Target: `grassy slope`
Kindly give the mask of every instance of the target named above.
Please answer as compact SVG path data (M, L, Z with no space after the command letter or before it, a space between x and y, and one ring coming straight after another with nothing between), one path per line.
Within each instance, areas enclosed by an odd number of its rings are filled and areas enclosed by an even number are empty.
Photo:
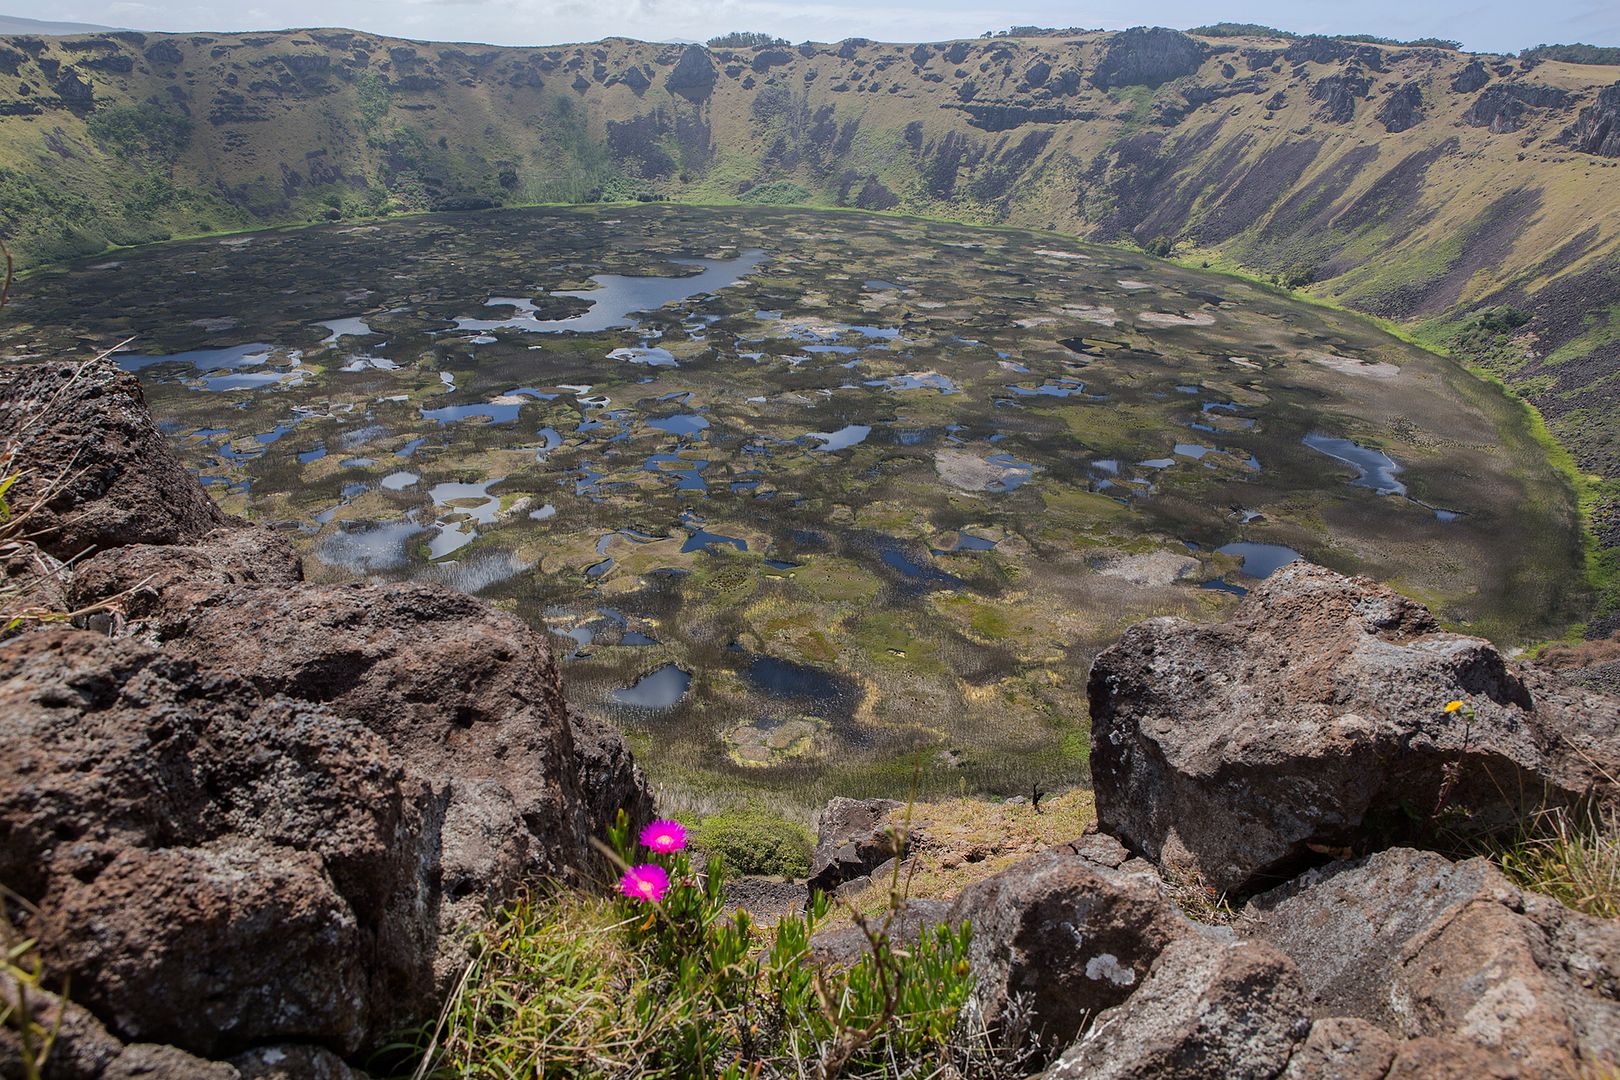
M1489 57L1493 83L1521 82L1570 94L1564 107L1525 109L1518 130L1495 132L1462 121L1479 94L1453 92L1450 81L1471 57L1429 49L1388 48L1355 58L1282 55L1286 42L1222 38L1197 72L1162 85L1098 90L1082 77L1096 71L1110 34L918 46L875 44L713 52L713 88L667 89L684 49L622 40L539 50L411 43L335 30L245 35L112 35L0 41L0 112L0 226L29 264L180 234L465 206L658 197L700 202L761 198L1042 228L1102 240L1173 246L1178 256L1310 285L1315 298L1401 321L1418 339L1502 380L1543 410L1610 553L1593 555L1614 612L1620 478L1620 308L1604 305L1598 275L1620 258L1620 163L1570 152L1556 138L1614 70L1555 62L1529 69ZM1350 73L1370 80L1348 123L1329 120L1310 93L1323 78ZM1512 335L1469 334L1468 311L1507 302L1542 317ZM1424 112L1414 127L1392 134L1376 116L1387 94L1407 82L1420 88ZM67 70L93 87L94 104L64 105L52 91ZM972 82L972 103L1013 109L985 131L960 108ZM1060 109L1056 122L1033 122L1025 108ZM1222 95L1195 108L1187 98L1193 86ZM1042 85L1029 85L1032 66L1050 65Z

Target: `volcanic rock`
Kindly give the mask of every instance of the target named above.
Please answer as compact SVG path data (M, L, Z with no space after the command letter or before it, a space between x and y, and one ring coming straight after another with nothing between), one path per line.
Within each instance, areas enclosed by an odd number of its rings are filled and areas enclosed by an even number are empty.
M1581 152L1603 157L1620 158L1620 82L1600 91L1594 104L1582 109L1575 123L1559 136L1559 141Z
M1135 27L1112 36L1104 47L1090 80L1100 89L1134 85L1154 86L1197 72L1207 53L1206 46L1180 31L1161 27Z
M1256 942L1230 942L1190 936L1171 943L1159 954L1141 987L1123 1004L1099 1014L1084 1038L1065 1053L1045 1074L1045 1080L1273 1080L1287 1064L1293 1048L1309 1029L1304 988L1292 962L1276 949Z
M409 779L377 737L320 705L261 695L249 684L129 642L113 642L87 631L56 629L29 633L0 649L0 711L8 720L8 749L0 777L0 878L38 910L25 929L39 940L46 971L70 981L73 996L126 1041L168 1042L211 1057L272 1040L320 1040L351 1053L433 1006L437 810L423 784Z
M1479 832L1514 827L1526 810L1575 802L1620 772L1620 700L1566 683L1538 668L1517 669L1485 640L1443 632L1426 609L1378 584L1296 561L1254 588L1230 623L1200 626L1170 617L1141 622L1097 658L1088 682L1094 738L1091 760L1100 827L1156 863L1188 870L1220 892L1245 891L1282 880L1328 853L1432 841L1437 810ZM1465 711L1444 712L1451 700L1467 701Z
M813 855L808 884L811 891L833 892L840 884L868 874L875 868L898 853L895 834L886 822L889 812L904 805L891 799L858 800L836 797L825 806L818 820L818 841Z
M21 450L15 464L20 478L8 497L14 506L32 506L29 526L44 552L64 561L94 549L139 543L174 544L197 540L230 521L172 455L147 410L137 379L105 363L81 364L12 364L0 370L0 445L15 445Z
M963 891L944 919L953 926L968 920L973 927L970 958L976 978L973 1003L990 1032L1003 1037L1021 998L1027 1003L1031 1035L1043 1051L1053 1052L1071 1043L1098 1013L1121 1003L1134 992L1157 957L1171 942L1196 932L1165 896L1160 878L1138 860L1114 870L1066 847L1039 854Z
M1474 1047L1473 1055L1524 1076L1577 1075L1584 1062L1620 1060L1620 924L1577 913L1550 898L1520 891L1484 858L1455 863L1431 852L1393 848L1361 860L1331 864L1252 901L1240 932L1283 950L1301 970L1315 1017L1356 1016L1403 1038L1448 1040ZM1400 1051L1411 1063L1434 1056L1433 1051L1417 1045Z

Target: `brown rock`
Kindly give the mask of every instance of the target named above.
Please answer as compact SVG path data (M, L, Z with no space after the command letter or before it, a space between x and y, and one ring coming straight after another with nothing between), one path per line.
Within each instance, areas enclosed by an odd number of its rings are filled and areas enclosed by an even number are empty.
M1048 1052L1072 1043L1096 1014L1122 1002L1136 989L1161 951L1173 941L1195 931L1164 896L1156 875L1112 870L1061 848L1032 857L964 891L945 917L953 925L969 920L973 928L970 958L977 978L973 1000L990 1032L999 1031L1015 997L1028 997L1032 1034Z
M1514 800L1569 804L1620 773L1620 700L1558 681L1538 668L1515 669L1488 641L1443 632L1425 608L1373 582L1294 562L1255 588L1229 623L1198 627L1179 619L1153 619L1134 627L1096 660L1089 683L1093 731L1092 768L1100 827L1160 864L1184 866L1221 892L1241 892L1286 878L1327 851L1365 851L1394 839L1423 845L1434 835L1424 815L1443 801L1448 812L1467 812L1472 829L1511 828L1526 810ZM1442 711L1452 699L1467 699L1475 715Z
M812 861L808 885L811 891L833 892L841 885L860 877L869 876L872 870L897 854L895 835L887 821L890 812L902 806L899 802L884 799L862 800L835 797L826 804L818 819L818 838Z
M1273 944L1291 956L1302 972L1316 1017L1357 1016L1404 1038L1451 1038L1504 1058L1527 1075L1570 1075L1583 1062L1620 1060L1620 925L1580 914L1546 897L1520 892L1483 858L1455 864L1430 852L1394 848L1365 859L1313 870L1289 885L1255 898L1248 907L1259 919L1240 924L1245 934Z
M1279 1080L1383 1080L1395 1059L1396 1040L1376 1025L1358 1018L1331 1017L1315 1020L1302 1044L1296 1047Z
M1309 1026L1304 990L1293 964L1276 949L1254 942L1231 942L1193 937L1174 941L1160 953L1142 986L1123 1004L1099 1015L1084 1038L1064 1054L1045 1075L1046 1080L1271 1080L1280 1073Z
M22 476L10 495L15 506L33 509L29 524L43 550L59 559L71 559L88 551L134 543L172 544L196 540L228 521L192 475L173 457L146 409L138 380L104 360L85 364L14 364L0 367L0 444L21 448L16 462Z
M270 1040L319 1040L352 1052L433 1008L436 917L434 893L436 810L423 786L403 774L379 738L319 705L262 696L250 685L127 642L116 643L89 632L59 629L36 632L0 646L0 714L8 719L8 747L0 768L0 878L38 908L36 933L47 972L70 981L75 1000L97 1014L125 1041L171 1042L210 1056Z

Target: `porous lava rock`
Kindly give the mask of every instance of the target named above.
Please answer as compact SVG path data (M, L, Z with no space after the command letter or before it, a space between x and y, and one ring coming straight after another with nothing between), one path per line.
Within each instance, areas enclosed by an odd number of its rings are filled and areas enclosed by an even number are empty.
M701 101L709 96L719 76L708 50L695 43L687 46L665 80L666 89L694 101Z
M1562 133L1558 140L1581 152L1603 157L1620 158L1620 82L1600 91L1594 103L1582 109L1575 123Z
M1360 860L1330 864L1252 900L1239 929L1245 936L1271 944L1289 956L1302 974L1314 1017L1358 1017L1402 1038L1439 1040L1473 1047L1472 1055L1521 1076L1577 1075L1590 1063L1620 1061L1620 924L1581 914L1548 897L1520 891L1484 858L1453 862L1432 852L1396 847ZM1401 1050L1411 1063L1434 1056L1435 1052L1418 1045Z
M1156 958L1170 943L1197 931L1165 896L1163 883L1147 864L1135 859L1116 869L1088 858L1078 847L1065 846L1038 854L964 890L944 918L948 924L972 923L970 959L976 979L972 1002L990 1033L1005 1039L1014 1017L1029 1024L1029 1034L1041 1053L1052 1053L1071 1043L1097 1014L1123 1002L1136 990Z
M132 642L114 642L87 630L53 629L28 633L0 648L0 715L7 717L8 745L0 775L0 878L34 908L24 928L38 938L45 967L123 1041L172 1043L204 1056L224 1056L270 1040L314 1040L353 1053L431 1006L436 925L434 840L440 815L425 785L408 777L381 739L322 705L261 694L251 684Z
M1187 937L1170 943L1158 956L1144 982L1126 1002L1100 1014L1082 1040L1068 1050L1044 1075L1047 1080L1274 1080L1287 1065L1294 1047L1309 1030L1305 990L1294 964L1279 950L1255 941L1233 942L1203 937Z
M20 478L8 496L13 505L30 507L29 530L45 553L65 561L96 549L137 543L178 544L197 540L230 521L172 455L148 411L137 379L104 362L85 364L53 363L8 365L0 370L0 445L18 448L15 468Z
M465 959L465 931L524 885L542 879L585 882L598 863L590 845L622 811L640 820L652 813L648 785L616 731L568 710L545 637L480 601L434 585L309 584L296 554L279 535L223 516L156 432L133 379L100 360L86 365L17 365L1 375L0 428L36 477L49 462L74 464L63 483L22 485L16 505L44 524L49 551L78 556L60 599L89 629L27 628L0 643L0 714L7 720L8 752L0 761L0 880L26 903L10 912L39 943L45 969L86 1011L84 1044L85 1076L347 1076L351 1058L435 1014Z
M1527 810L1569 803L1609 789L1609 778L1620 774L1620 699L1565 683L1549 671L1512 665L1489 641L1442 631L1427 609L1375 583L1296 561L1253 589L1230 622L1201 626L1171 617L1136 624L1095 661L1088 685L1093 729L1091 763L1100 827L1153 861L1193 873L1218 891L1241 893L1276 883L1333 853L1361 854L1400 840L1421 845L1435 834L1437 812L1480 832L1515 827ZM1443 711L1452 699L1469 703L1465 711Z

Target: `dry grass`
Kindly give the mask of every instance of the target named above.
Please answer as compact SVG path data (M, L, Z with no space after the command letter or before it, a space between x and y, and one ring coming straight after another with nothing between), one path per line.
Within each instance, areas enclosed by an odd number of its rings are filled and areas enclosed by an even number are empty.
M1028 803L991 802L973 797L914 803L910 809L908 879L899 883L907 896L919 899L952 899L968 886L997 874L1027 856L1079 837L1095 819L1095 801L1092 791L1078 788L1041 799L1039 813ZM872 917L887 909L895 882L885 879L847 898L850 908ZM840 908L829 917L828 926L847 922L851 915ZM906 810L895 810L890 824L901 828Z
M1528 890L1548 895L1579 911L1602 918L1620 919L1620 812L1609 806L1592 805L1578 808L1547 810L1533 817L1511 843L1493 852L1490 856L1517 885Z

